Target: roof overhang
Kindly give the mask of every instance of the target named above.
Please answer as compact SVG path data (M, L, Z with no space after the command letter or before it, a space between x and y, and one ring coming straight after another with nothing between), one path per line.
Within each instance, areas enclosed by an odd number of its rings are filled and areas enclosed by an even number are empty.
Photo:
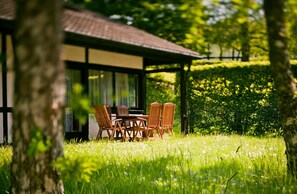
M63 25L64 31L64 43L80 46L88 48L92 48L137 56L143 57L143 62L145 66L150 65L168 64L189 63L193 60L201 59L200 55L196 52L178 45L134 27L112 21L108 18L83 9L72 9L66 6L64 9ZM13 0L0 0L4 7L0 11L0 31L3 33L13 34L16 26L15 18L15 5Z
M189 63L193 60L201 59L200 57L192 56L188 56L176 53L168 52L144 47L133 45L123 43L114 41L97 38L83 35L70 32L65 32L65 44L71 44L85 47L98 49L127 54L139 56L143 57L144 65L157 65L162 64L185 63Z

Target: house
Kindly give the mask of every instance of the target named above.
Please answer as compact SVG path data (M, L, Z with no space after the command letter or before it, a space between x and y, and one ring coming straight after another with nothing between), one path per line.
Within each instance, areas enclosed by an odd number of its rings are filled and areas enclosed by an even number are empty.
M134 110L145 110L145 75L150 72L146 70L148 66L164 64L179 64L179 68L166 69L161 71L181 71L181 80L184 80L184 65L191 64L193 60L200 59L199 54L190 50L133 27L119 23L114 22L109 19L89 11L69 6L64 6L64 14L63 18L64 30L63 57L67 68L66 77L67 89L68 93L72 93L72 86L77 83L82 84L86 90L88 94L92 104L101 103L111 104L114 107L121 104L125 104ZM14 29L15 5L13 0L0 0L0 52L1 56L0 73L0 143L7 142L11 142L12 115L13 105L13 92L14 78L13 67ZM65 134L66 138L79 138L88 139L90 135L89 123L85 125L80 124L74 117L75 114L68 105L65 112ZM182 131L186 126L185 82L181 81L180 87L182 92L181 99ZM65 101L69 104L68 97Z

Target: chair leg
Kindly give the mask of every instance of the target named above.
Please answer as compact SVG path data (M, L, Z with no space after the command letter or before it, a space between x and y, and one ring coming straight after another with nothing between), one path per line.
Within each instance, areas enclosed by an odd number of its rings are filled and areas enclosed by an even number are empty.
M164 131L165 130L161 127L159 127L157 128L159 136L163 139Z
M111 135L108 129L107 130L107 131L109 139L111 138Z
M116 122L113 129L112 134L114 135L115 132L120 133L121 133L122 140L126 140L128 138L126 138L124 130L122 128L120 123L118 122Z
M102 129L100 128L97 134L96 140L97 138L97 140L102 139Z

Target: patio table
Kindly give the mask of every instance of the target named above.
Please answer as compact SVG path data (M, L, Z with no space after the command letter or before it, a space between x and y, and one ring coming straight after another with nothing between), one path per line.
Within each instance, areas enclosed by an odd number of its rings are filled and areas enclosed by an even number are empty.
M124 126L124 131L126 131L130 138L131 134L128 132L132 132L132 136L133 140L135 139L139 131L144 131L146 122L146 120L148 117L148 115L130 114L129 115L125 115L117 116L118 119L121 119ZM126 124L129 123L129 125Z

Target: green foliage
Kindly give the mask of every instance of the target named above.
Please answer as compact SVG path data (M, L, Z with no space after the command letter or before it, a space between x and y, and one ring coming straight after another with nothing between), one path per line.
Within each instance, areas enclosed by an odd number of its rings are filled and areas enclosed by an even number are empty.
M175 96L176 98L175 89L176 91L175 87L174 82L168 81L165 79L164 75L160 74L151 74L147 76L147 83L146 87L147 93L146 98L146 102L147 112L150 104L150 103L155 102L163 103L170 102L176 103L176 101ZM170 75L174 77L174 74ZM168 74L167 77L169 76Z
M12 147L10 146L0 146L0 184L0 193L9 193L8 190L10 186L10 171L12 155Z
M84 95L84 90L82 85L77 83L73 85L73 93L69 94L68 94L70 98L70 108L75 112L74 116L83 124L85 124L87 121L88 117L88 113L92 111L90 107L90 101L87 95L85 93Z
M206 55L214 51L208 49L207 46L217 45L222 52L233 49L239 52L243 50L244 45L250 45L250 52L251 56L259 57L268 55L268 51L265 20L261 1L251 0L231 0L225 1L211 0L207 1L187 0L178 0L174 1L168 0L148 0L144 1L134 0L109 0L103 1L81 0L69 0L66 2L71 2L93 11L98 12L111 18L134 26L173 42L194 50ZM296 42L297 24L296 20L297 12L297 5L295 0L288 0L286 10L290 52L292 57L296 58L297 50Z
M210 25L206 28L207 34L206 38L208 43L211 45L218 45L220 49L220 52L226 53L226 50L235 50L242 53L245 51L250 52L251 56L267 56L267 49L266 32L264 16L261 12L262 7L258 1L242 0L238 0L222 1L212 0L207 5L207 13L208 21Z
M51 143L50 141L42 131L37 127L33 127L30 131L31 139L27 153L30 156L35 156L41 153L45 152L50 149L51 145Z
M279 135L281 132L281 126L278 109L276 93L268 65L261 65L250 63L229 63L225 64L201 67L191 72L189 96L189 124L191 129L196 132L204 134L231 133L254 135Z
M287 4L286 10L287 8L287 13L286 11L287 17L286 16L287 22L287 26L288 37L289 41L288 41L290 52L292 58L296 58L297 56L297 40L296 36L297 30L297 23L296 19L297 15L297 4L295 0L288 0L286 6Z
M183 1L185 0L177 0L173 1L169 0L148 0L144 1L134 0L124 0L102 1L69 0L73 2L93 11L98 12L111 18L136 27L139 28L168 40L200 52L204 53L207 45L204 42L204 33L202 25L203 26L207 25L204 19L204 6L201 1L191 0Z
M69 177L63 179L66 194L89 193L196 193L259 193L263 194L280 193L292 194L297 192L297 186L296 181L288 176L287 172L285 150L285 144L282 138L261 138L241 136L188 136L187 138L177 137L159 141L126 142L116 143L111 143L106 141L78 143L73 144L69 143L65 145L65 158L72 160L76 160L76 158L86 158L96 164L96 170L92 172L89 183L75 175L77 172L73 171L74 175ZM10 147L0 148L0 183L1 193L6 193L9 188L9 180L2 174L9 174L10 160L12 155ZM74 166L65 162L65 166L70 165L69 169Z
M174 73L157 73L153 74L147 75L146 86L146 111L148 114L150 103L154 102L158 102L163 104L167 102L171 102L175 104L176 104L174 118L174 125L173 129L176 134L180 133L180 107L179 86L179 80L176 80L178 76Z
M78 182L90 182L91 176L93 172L97 170L97 167L95 162L89 158L87 157L66 158L60 157L55 161L53 162L53 166L58 169L61 173L62 179L67 180L74 180Z

